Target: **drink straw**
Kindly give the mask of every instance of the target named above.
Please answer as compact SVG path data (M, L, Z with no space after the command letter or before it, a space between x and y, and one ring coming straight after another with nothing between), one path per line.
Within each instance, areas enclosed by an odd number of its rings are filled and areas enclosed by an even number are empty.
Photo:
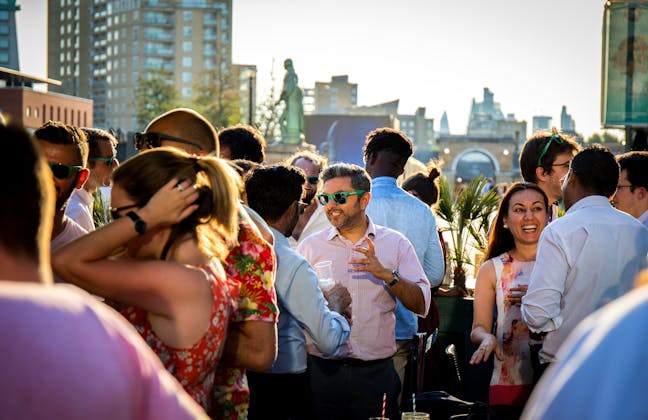
M413 408L413 412L416 412L416 408L415 393L412 393L412 398Z
M381 417L384 418L385 418L386 404L386 393L383 394L382 409L382 413Z

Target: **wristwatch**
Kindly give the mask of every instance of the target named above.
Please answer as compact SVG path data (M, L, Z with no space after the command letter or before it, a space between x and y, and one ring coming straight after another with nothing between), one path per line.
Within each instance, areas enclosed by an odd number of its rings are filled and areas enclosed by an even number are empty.
M391 271L392 275L392 280L388 284L389 287L392 287L400 281L400 276L397 270L395 269L394 269Z
M139 235L143 235L147 230L147 225L145 221L139 217L139 215L133 211L129 211L126 215L128 217L134 222L134 228L135 230Z

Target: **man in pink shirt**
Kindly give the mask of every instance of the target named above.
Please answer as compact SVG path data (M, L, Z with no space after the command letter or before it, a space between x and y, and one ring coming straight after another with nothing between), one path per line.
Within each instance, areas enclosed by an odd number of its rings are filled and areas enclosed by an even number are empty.
M12 160L12 164L0 166L0 176L11 181L5 190L3 204L0 208L0 331L0 417L11 419L202 419L207 417L200 407L185 393L179 383L166 371L157 357L129 324L115 312L86 293L70 285L52 285L49 244L54 218L55 190L51 172L37 145L22 128L0 126L0 136L3 140L3 150Z
M401 234L391 229L373 224L364 212L370 200L371 181L365 170L356 165L334 164L322 173L323 189L318 197L332 226L307 238L299 245L298 250L312 265L325 260L332 260L334 280L348 289L352 297L352 325L350 338L345 352L339 352L341 358L325 359L313 346L309 347L309 363L314 412L322 419L367 418L381 415L384 394L386 397L386 418L400 418L397 400L400 383L391 359L396 350L395 333L395 319L396 297L408 310L425 317L430 304L430 289L421 265L410 242Z

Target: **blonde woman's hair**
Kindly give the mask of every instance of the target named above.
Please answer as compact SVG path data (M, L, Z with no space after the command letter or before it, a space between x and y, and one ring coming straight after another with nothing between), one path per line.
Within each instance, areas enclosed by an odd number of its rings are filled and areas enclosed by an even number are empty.
M195 157L177 149L164 147L145 151L125 162L116 169L113 175L114 185L119 185L137 204L144 205L161 188L173 178L183 181L189 180L193 182L199 192L199 196L195 203L199 206L197 210L184 220L172 227L172 232L162 254L162 259L166 258L167 253L177 240L188 232L192 233L202 251L222 260L227 256L230 247L235 244L238 230L237 201L241 185L240 177L228 164L221 159L212 156L202 157Z

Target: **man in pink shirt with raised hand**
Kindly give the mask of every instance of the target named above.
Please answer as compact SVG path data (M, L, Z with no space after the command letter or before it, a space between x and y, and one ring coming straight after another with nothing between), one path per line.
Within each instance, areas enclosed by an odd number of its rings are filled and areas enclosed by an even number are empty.
M348 289L352 297L352 328L346 351L338 353L339 358L325 359L314 347L309 346L309 365L313 395L313 410L320 419L365 418L381 415L384 394L386 396L386 418L400 418L397 400L400 384L391 358L396 351L395 332L395 319L396 299L400 300L406 308L424 317L430 305L430 289L421 265L410 242L401 234L391 229L374 224L364 212L370 200L371 181L365 170L356 165L334 164L322 173L323 189L317 196L324 209L332 227L311 235L299 245L298 250L312 265L325 260L332 260L334 280Z

